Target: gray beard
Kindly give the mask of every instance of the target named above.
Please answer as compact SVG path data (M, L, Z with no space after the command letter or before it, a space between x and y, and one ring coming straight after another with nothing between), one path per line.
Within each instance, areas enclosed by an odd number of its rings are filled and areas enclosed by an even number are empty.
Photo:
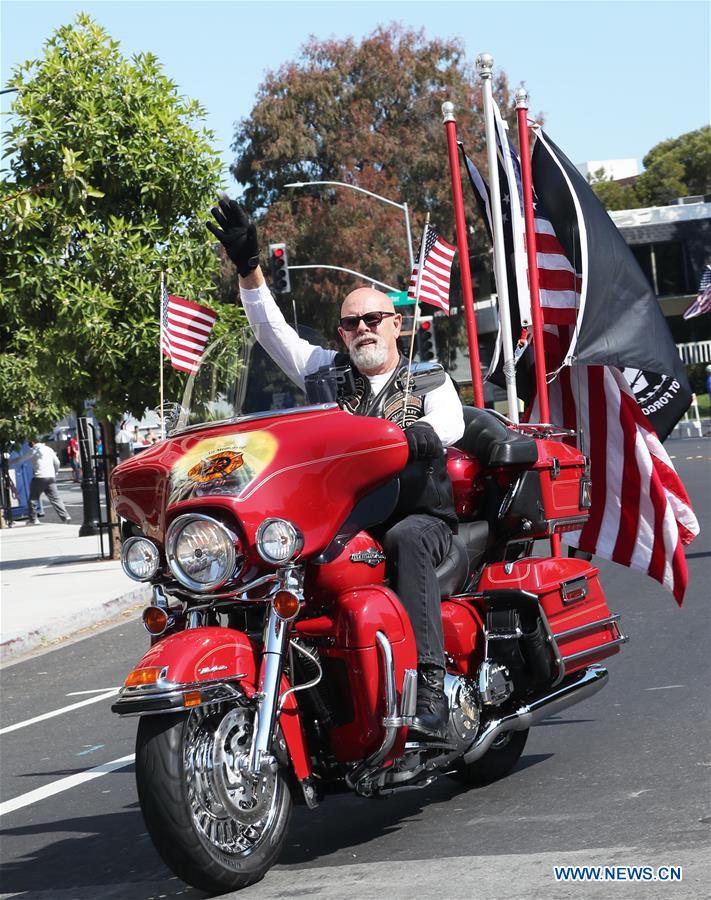
M388 347L379 337L376 343L368 344L357 347L353 345L350 350L350 357L355 366L362 371L372 370L381 367L387 361L388 355Z

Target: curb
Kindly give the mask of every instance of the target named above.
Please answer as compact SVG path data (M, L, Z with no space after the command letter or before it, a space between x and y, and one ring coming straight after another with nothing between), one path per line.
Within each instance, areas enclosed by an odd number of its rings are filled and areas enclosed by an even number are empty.
M52 644L56 644L76 637L96 626L103 625L120 616L121 614L150 602L150 587L140 587L122 595L110 599L94 607L66 617L55 619L26 633L10 635L0 643L0 665L5 665L38 649L46 649Z

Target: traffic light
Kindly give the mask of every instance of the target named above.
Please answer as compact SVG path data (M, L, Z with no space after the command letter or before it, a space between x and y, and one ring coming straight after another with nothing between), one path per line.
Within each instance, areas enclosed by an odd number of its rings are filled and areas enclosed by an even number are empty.
M269 255L273 292L276 294L283 294L291 291L286 245L283 243L269 244Z
M417 346L419 358L421 362L430 361L437 362L437 352L432 315L420 318L417 331Z

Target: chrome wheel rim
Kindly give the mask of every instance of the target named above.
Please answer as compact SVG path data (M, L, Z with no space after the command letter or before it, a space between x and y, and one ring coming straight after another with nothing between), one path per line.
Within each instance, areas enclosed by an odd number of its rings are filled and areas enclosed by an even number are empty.
M187 793L193 822L197 832L207 842L226 854L233 856L247 856L254 852L267 836L275 819L283 786L275 774L262 775L255 783L245 777L239 769L239 759L248 751L252 735L253 713L243 708L228 708L219 706L191 711L186 726L183 754Z

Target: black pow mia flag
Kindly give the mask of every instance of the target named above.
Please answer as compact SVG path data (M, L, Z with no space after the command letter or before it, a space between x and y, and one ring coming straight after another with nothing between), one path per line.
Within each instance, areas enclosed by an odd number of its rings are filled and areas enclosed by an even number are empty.
M568 259L582 277L578 317L564 361L576 365L605 365L642 372L643 376L627 377L631 383L636 380L640 392L638 400L662 439L670 432L691 403L691 392L685 370L658 302L646 278L621 234L583 176L541 129L537 129L532 159L533 184L538 196L545 198L547 213Z

